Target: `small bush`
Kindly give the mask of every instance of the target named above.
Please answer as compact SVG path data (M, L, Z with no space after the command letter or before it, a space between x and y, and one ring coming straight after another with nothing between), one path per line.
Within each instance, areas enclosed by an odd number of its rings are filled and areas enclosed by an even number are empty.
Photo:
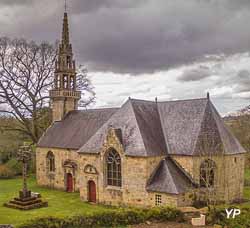
M30 228L34 227L39 228L72 228L72 227L76 228L80 228L85 227L83 228L102 227L115 227L125 225L130 225L142 223L146 221L174 221L172 220L178 221L183 220L183 214L179 210L172 208L164 208L142 209L137 209L132 208L128 209L118 209L115 211L108 211L91 215L81 216L81 215L68 218L61 219L57 218L39 218L29 222L23 225L19 226L19 228Z
M232 206L228 208L227 206L221 206L219 207L213 208L213 210L210 210L208 217L208 222L212 224L218 224L224 226L222 227L235 228L250 228L250 209L249 207L243 208L245 207L239 208L241 209L241 213L240 215L235 217L236 218L229 218L228 220L225 209L227 208L230 209L228 210L237 208L237 206Z
M22 173L22 166L21 162L18 162L17 159L12 158L12 159L9 160L5 165L12 170L15 174L16 175L21 175Z
M13 178L15 176L15 172L6 165L0 165L0 179L4 179Z

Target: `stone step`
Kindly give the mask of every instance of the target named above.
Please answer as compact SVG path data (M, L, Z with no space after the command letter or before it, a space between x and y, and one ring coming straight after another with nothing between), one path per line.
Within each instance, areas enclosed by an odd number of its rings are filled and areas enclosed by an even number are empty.
M30 205L22 206L23 205L14 204L9 202L9 203L4 204L4 206L15 209L24 210L37 209L35 208L47 207L48 205L48 203L46 202L41 202Z
M23 206L39 203L43 201L40 199L34 199L36 200L22 201L11 200L10 203L19 205Z

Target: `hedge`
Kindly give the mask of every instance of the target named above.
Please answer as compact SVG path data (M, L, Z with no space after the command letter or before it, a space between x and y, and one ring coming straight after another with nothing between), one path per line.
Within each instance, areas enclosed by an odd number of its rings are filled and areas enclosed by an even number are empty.
M163 208L143 209L137 209L133 208L129 209L118 209L114 211L108 211L91 215L80 215L68 218L55 218L51 217L43 218L38 218L30 221L25 224L19 226L18 228L70 228L74 227L75 228L111 227L114 227L126 225L130 225L142 223L148 221L157 221L161 222L170 221L177 221L182 222L184 217L183 213L176 209L168 207Z
M218 224L224 227L233 228L250 228L250 208L242 206L240 209L241 209L241 213L240 215L235 217L236 218L229 218L228 220L225 209L227 208L230 210L231 209L235 209L239 207L235 206L232 206L228 208L229 207L227 206L219 206L221 207L216 207L212 210L209 213L208 218L208 222L212 224Z

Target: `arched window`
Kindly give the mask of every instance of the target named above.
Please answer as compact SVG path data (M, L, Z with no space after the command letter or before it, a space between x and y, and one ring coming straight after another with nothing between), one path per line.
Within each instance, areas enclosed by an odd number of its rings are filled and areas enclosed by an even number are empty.
M110 149L107 154L106 159L107 178L107 185L120 187L122 178L121 175L121 159L119 154L116 150L112 149Z
M67 89L68 87L68 76L67 75L63 75L63 81L64 89Z
M54 172L55 170L55 157L54 155L50 150L47 154L47 167L49 172Z
M214 185L215 179L215 175L216 165L214 161L210 159L208 159L203 162L202 163L200 167L200 187L213 187Z
M73 89L75 88L74 81L74 76L71 76L70 79L70 88Z

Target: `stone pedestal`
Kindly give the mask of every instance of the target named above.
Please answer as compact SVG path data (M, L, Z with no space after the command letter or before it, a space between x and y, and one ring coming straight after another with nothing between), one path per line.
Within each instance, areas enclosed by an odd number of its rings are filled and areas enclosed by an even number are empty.
M4 206L11 208L23 210L29 210L48 206L48 202L42 201L41 196L39 193L37 197L36 195L31 193L31 191L24 191L26 192L20 191L19 194L19 198L15 198L7 203L4 204Z

